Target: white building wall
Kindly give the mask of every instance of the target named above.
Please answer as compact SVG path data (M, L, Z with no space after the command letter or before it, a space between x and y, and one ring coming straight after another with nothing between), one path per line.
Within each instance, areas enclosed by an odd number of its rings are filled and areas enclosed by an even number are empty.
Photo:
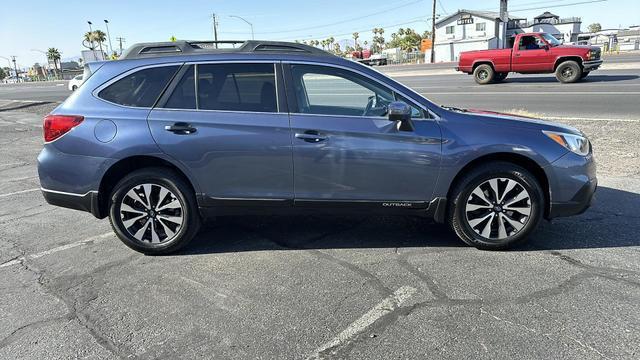
M463 51L482 50L497 47L496 30L496 21L476 16L471 16L473 23L457 25L460 15L457 15L446 21L436 25L435 62L444 62L457 61L459 57L459 53ZM477 30L477 24L484 23L484 30ZM453 33L447 34L447 28L453 26Z

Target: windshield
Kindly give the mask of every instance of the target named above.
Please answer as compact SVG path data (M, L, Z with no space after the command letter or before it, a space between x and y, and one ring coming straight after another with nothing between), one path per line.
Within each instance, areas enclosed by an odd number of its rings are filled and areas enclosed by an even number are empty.
M551 35L547 33L541 33L540 35L552 46L557 46L561 45L561 42Z

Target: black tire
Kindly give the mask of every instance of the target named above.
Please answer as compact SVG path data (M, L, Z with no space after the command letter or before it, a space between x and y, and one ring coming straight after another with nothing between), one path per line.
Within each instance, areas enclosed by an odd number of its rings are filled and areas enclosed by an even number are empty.
M497 161L480 165L471 170L455 184L452 191L447 214L449 224L460 239L469 245L485 250L498 250L505 249L525 240L537 227L544 211L545 199L542 188L534 176L524 168L508 162ZM514 212L506 211L499 206L497 211L494 205L489 210L483 209L474 211L487 211L487 214L492 213L497 216L495 222L493 216L486 222L475 225L484 228L488 223L491 230L489 238L483 236L469 224L467 208L467 200L471 198L472 192L492 178L506 179L498 187L502 186L503 197L516 191L521 191L520 187L528 192L529 198L528 202L530 213L527 220L522 220L526 223L518 232L514 227L503 239L491 239L491 234L494 234L493 225L496 224L496 232L500 223L508 224L501 217ZM514 180L518 184L505 194L507 180Z
M581 79L583 79L587 77L589 75L590 71L583 71L581 77Z
M558 81L565 83L574 83L580 80L583 73L581 66L577 62L569 60L561 63L556 69L555 75Z
M491 83L494 80L495 72L491 65L485 64L481 64L475 68L473 73L474 79L478 84L483 85Z
M72 87L72 91L75 91L78 87L79 86L73 85Z
M140 169L129 174L118 182L111 193L109 208L109 215L111 226L116 234L124 244L136 251L150 255L156 255L167 254L178 250L190 242L198 232L201 225L201 221L195 196L193 190L180 176L170 169L158 167ZM124 222L137 216L137 213L130 213L131 217L124 221L120 208L125 205L133 207L131 201L132 197L126 193L137 187L141 193L141 184L148 184L152 186L148 200L141 194L138 200L143 200L153 205L153 197L156 201L156 206L150 206L155 211L150 214L147 206L142 202L133 202L141 207L135 210L139 213L148 212L143 218L126 227ZM171 208L164 210L160 210L163 199L159 199L161 188L170 191L169 202L181 206L178 210ZM182 218L179 227L174 227L174 223L167 223L161 216L176 216ZM143 228L142 239L137 239L131 233L131 229L136 226ZM158 243L152 243L150 239L154 223L156 231L155 236L160 239ZM173 211L169 215L161 214L161 211ZM129 196L127 200L123 203L125 196ZM145 224L148 219L150 221L149 225ZM162 235L167 236L163 241ZM165 231L168 225L170 230ZM164 200L168 200L166 194ZM171 234L171 230L176 232Z
M496 73L494 77L494 82L500 82L506 79L508 75L508 73L504 72L499 72L501 73Z

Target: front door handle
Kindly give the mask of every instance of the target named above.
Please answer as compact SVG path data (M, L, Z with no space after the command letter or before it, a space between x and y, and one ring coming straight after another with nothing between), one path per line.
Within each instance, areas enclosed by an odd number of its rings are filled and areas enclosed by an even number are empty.
M308 130L310 131L306 131L303 133L295 133L295 137L302 140L306 142L315 143L316 143L327 140L327 136L321 135L318 131L312 130Z
M177 122L172 125L169 125L165 126L165 130L176 134L183 135L188 135L196 132L198 130L197 129L191 126L191 124L184 122Z

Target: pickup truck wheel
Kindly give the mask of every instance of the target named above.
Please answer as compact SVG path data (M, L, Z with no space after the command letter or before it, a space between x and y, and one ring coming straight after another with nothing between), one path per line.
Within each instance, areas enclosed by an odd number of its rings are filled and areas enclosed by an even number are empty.
M495 72L491 66L486 64L480 64L473 72L476 83L483 85L491 83L494 79L495 75Z
M573 83L578 81L581 77L583 73L581 68L577 62L573 61L565 61L558 66L555 73L556 77L560 82L565 83Z
M499 161L487 163L472 169L457 183L452 191L447 215L449 224L462 241L479 249L490 250L496 250L505 249L527 238L536 228L543 215L544 203L544 197L542 189L533 175L523 168L511 163Z

